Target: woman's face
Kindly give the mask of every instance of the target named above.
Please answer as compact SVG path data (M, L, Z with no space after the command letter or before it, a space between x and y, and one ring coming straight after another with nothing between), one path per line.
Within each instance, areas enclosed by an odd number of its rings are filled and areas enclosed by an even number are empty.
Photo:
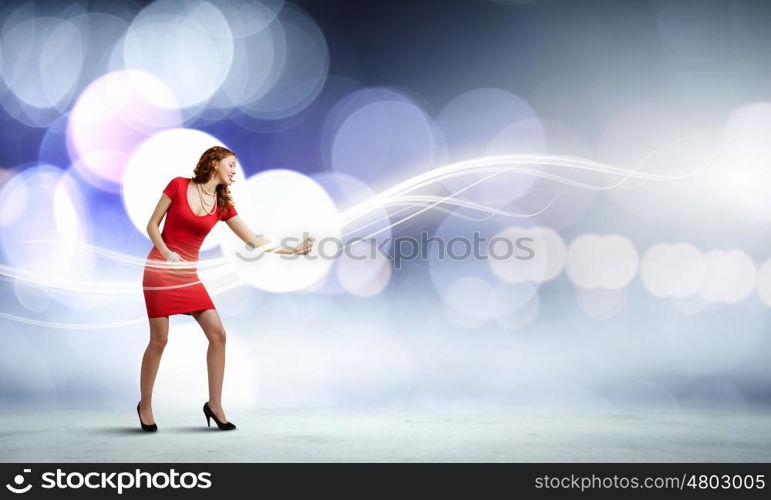
M234 156L230 155L220 160L215 171L215 176L218 180L218 184L229 185L233 183L233 178L236 172L236 160Z

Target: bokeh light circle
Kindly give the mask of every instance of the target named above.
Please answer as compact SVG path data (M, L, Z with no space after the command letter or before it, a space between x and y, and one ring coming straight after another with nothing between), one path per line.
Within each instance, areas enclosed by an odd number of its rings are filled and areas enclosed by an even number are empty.
M365 297L376 295L384 290L392 275L392 263L384 254L378 251L371 251L368 244L366 249L342 254L338 260L335 271L339 282L345 290L354 295Z
M200 1L159 0L147 6L134 18L123 41L123 54L126 69L143 71L153 74L171 88L179 103L184 109L206 103L225 81L233 60L233 36L229 24L221 12L213 3Z
M39 16L22 21L18 24L6 23L0 34L0 73L8 89L26 105L38 108L56 108L62 112L75 92L84 58L85 45L77 26L67 20L46 16Z
M182 120L174 95L162 81L147 73L132 71L121 71L108 74L92 82L79 97L70 114L67 126L67 145L74 166L87 182L101 189L117 192L131 154L141 143L154 133L179 126Z
M261 90L265 85L258 85L259 90L248 103L238 107L242 112L253 117L263 119L280 119L289 117L303 110L318 96L327 78L329 69L329 54L326 39L314 20L299 7L286 3L281 9L276 20L269 27L272 31L263 35L272 37L274 50L272 55L281 65L277 71L272 67L263 71L269 74L261 82L267 85L268 91Z
M640 268L640 275L641 283L648 292L657 297L670 297L683 298L696 294L701 287L707 272L702 254L699 249L692 245L683 243L675 244L658 243L647 250L641 259Z
M771 133L771 102L754 102L740 107L732 112L726 122L722 139L721 172L716 176L714 188L721 196L723 203L739 216L762 222L771 222L771 167L768 162L771 150L768 138Z
M280 5L267 5L263 2L251 2L240 1L232 2L218 3L218 7L223 11L234 33L234 44L233 63L225 80L218 91L207 104L209 108L220 108L227 113L232 109L255 103L273 87L281 74L287 58L287 44L286 37L281 21L274 21L284 1L274 2Z
M757 273L754 263L744 251L738 250L711 250L704 255L704 267L707 271L704 276L704 280L698 293L709 302L719 302L734 303L745 299L755 290Z
M561 236L553 229L543 226L525 227L509 226L495 235L494 240L490 245L490 255L488 259L492 272L503 281L513 283L528 281L539 283L552 280L562 271L566 260L566 246Z
M87 270L88 259L84 259L78 249L84 243L85 235L83 224L84 208L78 191L62 170L45 163L25 170L14 176L0 189L0 244L7 261L21 270L27 278L41 282L59 283L78 278Z
M353 92L338 102L330 112L324 126L323 158L332 169L362 178L379 191L428 169L443 158L444 152L443 140L438 129L431 118L421 107L405 94L389 88L366 88Z
M300 290L316 283L330 270L339 249L340 231L337 211L334 203L324 189L309 177L294 171L285 169L275 169L262 172L249 178L237 205L240 217L256 235L269 239L275 245L294 247L306 236L315 238L314 246L310 254L305 256L286 256L278 254L266 254L259 250L250 250L242 240L230 231L221 230L216 233L220 239L228 264L239 277L253 286L267 291L282 292Z
M638 266L638 253L631 241L620 235L608 235L584 234L573 239L568 246L568 254L565 270L568 276L575 285L584 288L622 288L632 281L637 272Z

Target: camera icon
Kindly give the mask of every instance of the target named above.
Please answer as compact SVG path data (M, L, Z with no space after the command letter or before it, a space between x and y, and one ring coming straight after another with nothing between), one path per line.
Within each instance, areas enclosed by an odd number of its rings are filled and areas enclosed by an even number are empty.
M6 484L7 489L14 493L19 494L28 492L32 487L31 483L25 486L21 486L25 483L25 476L21 474L17 474L13 479L14 485L10 484ZM31 469L23 469L23 472L26 473L31 472Z

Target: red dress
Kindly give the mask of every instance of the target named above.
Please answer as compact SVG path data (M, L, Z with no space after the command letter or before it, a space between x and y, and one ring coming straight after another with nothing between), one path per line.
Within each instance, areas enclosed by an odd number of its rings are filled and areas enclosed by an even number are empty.
M180 314L189 314L193 312L214 308L211 298L199 278L195 266L185 269L164 269L149 266L151 259L165 262L165 258L154 245L148 255L143 276L143 288L148 317L152 318ZM161 236L169 249L178 253L182 259L188 262L197 262L200 247L204 239L218 221L228 219L238 214L232 205L224 211L216 210L214 214L199 216L192 211L187 199L187 189L192 179L181 177L174 177L163 191L172 200L167 212L165 223Z

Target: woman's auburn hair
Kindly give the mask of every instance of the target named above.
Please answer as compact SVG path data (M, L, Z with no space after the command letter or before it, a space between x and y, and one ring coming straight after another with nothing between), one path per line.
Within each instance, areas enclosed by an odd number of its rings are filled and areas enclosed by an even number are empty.
M208 182L214 174L214 163L219 161L229 156L237 156L230 150L221 146L214 146L203 152L194 170L194 174L192 181L200 184ZM217 203L219 211L224 211L234 203L230 193L229 186L220 184L216 187Z

